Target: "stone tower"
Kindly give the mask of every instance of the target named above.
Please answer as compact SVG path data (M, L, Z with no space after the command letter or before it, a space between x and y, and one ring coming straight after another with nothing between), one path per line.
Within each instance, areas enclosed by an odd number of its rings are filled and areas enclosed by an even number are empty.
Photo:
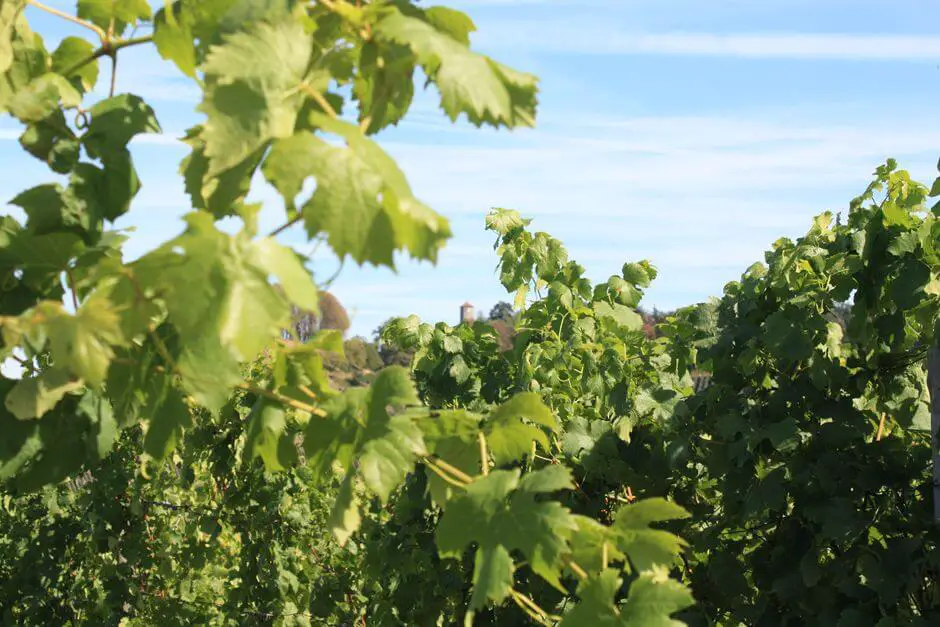
M466 301L460 308L460 324L466 323L467 324L472 324L474 321L474 309L472 304Z

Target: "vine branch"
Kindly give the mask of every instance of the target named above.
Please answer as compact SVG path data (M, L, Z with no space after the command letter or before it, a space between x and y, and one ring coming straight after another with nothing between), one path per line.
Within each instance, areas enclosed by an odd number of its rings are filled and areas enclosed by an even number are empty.
M27 0L27 4L36 8L93 31L97 34L102 41L106 41L107 35L103 29L92 23L55 8L47 6L36 0Z
M77 62L61 73L67 77L88 64L104 56L114 56L121 49L146 43L153 42L153 34L109 42L105 40L100 47L87 57Z

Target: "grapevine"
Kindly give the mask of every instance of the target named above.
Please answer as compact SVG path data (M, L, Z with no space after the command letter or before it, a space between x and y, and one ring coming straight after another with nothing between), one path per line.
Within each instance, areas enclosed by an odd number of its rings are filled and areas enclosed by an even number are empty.
M307 259L275 237L300 226L309 238L323 238L340 261L394 267L397 254L433 261L450 234L448 221L417 199L400 168L371 137L407 116L419 70L439 91L441 108L450 119L510 128L535 124L537 80L469 48L473 22L458 11L403 2L176 0L153 14L145 0L79 0L75 15L33 0L4 0L0 6L0 108L24 126L20 145L62 180L28 189L13 198L26 220L3 216L0 250L3 295L0 310L1 358L19 363L22 373L0 380L3 399L0 471L10 532L1 545L10 558L31 554L49 570L6 574L5 619L18 623L241 623L247 620L284 624L365 620L369 609L353 548L367 529L377 539L410 499L423 498L434 540L421 543L435 567L452 568L463 592L438 604L444 620L485 621L502 612L541 624L662 620L692 602L687 589L664 574L683 543L648 524L685 515L681 508L659 499L626 507L612 528L576 515L563 502L574 486L569 469L536 458L560 431L558 419L533 391L473 409L422 405L406 368L382 369L370 386L335 390L325 373L324 355L342 351L339 335L324 331L304 342L281 336L293 309L317 311L318 293ZM191 150L179 167L192 205L181 234L132 262L122 260L126 236L111 225L131 209L140 187L129 143L141 134L162 132L156 113L140 96L120 92L123 49L149 45L200 89L202 121L181 139ZM258 231L259 206L245 201L258 174L283 196L283 223L266 236ZM93 38L67 37L51 53L28 21L39 10L80 26ZM77 493L65 493L62 482L89 471L95 480ZM91 93L104 71L109 72L108 98L95 99ZM223 218L242 224L234 235L218 227ZM313 193L298 199L308 178L317 182ZM321 590L324 571L342 580ZM532 594L547 595L558 607L545 608ZM663 545L651 560L647 536ZM152 35L133 36L141 24L152 24Z

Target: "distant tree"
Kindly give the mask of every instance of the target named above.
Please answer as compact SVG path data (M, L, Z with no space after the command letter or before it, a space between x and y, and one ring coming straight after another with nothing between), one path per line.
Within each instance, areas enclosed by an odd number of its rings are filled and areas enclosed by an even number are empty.
M359 370L379 370L385 365L375 345L364 338L357 336L345 341L344 344L344 352L349 366Z
M493 306L489 313L488 319L492 321L495 320L512 320L515 313L513 307L510 303L504 301L500 301Z
M320 302L319 300L320 313L319 328L322 330L337 330L345 335L350 325L350 321L347 311L335 296L325 290L320 293Z
M317 331L330 329L340 331L344 336L350 325L350 321L346 310L335 296L326 291L320 291L319 314L292 306L292 319L291 326L296 337L301 342L307 342ZM291 337L291 333L285 330L284 338Z

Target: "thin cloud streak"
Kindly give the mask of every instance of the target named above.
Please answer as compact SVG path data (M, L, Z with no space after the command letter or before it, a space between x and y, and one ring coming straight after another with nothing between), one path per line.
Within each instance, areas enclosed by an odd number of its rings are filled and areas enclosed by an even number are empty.
M495 50L512 48L533 52L563 53L570 54L698 56L767 59L818 59L868 61L940 61L940 37L902 34L892 35L826 33L713 33L679 32L654 33L632 32L602 23L587 23L573 27L571 22L547 21L540 23L500 20L481 32L476 41L481 46Z

